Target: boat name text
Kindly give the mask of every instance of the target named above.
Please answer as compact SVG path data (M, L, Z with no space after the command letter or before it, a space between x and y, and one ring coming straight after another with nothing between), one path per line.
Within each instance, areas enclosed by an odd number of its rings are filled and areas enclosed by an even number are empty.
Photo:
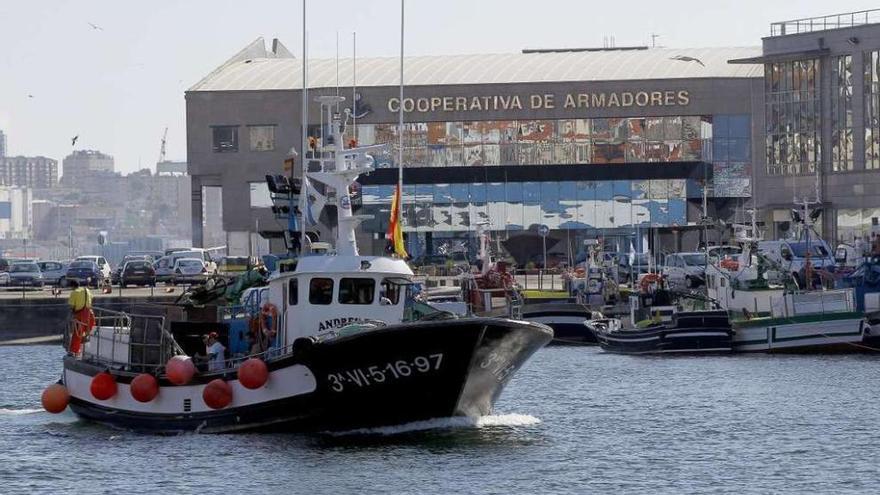
M355 368L327 374L327 380L331 390L335 392L342 392L346 386L362 388L400 379L419 374L426 374L440 369L444 353L438 353L427 355L419 355L410 360L403 359L360 368Z

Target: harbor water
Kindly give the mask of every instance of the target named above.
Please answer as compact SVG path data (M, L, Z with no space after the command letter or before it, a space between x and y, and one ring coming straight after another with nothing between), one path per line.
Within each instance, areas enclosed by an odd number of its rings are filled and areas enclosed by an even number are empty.
M57 416L42 412L38 401L43 387L60 376L62 350L55 346L0 347L3 377L0 381L0 493L491 493L876 493L880 470L880 387L876 386L880 362L875 355L803 356L744 355L704 357L648 358L605 354L595 347L542 349L516 375L498 403L496 414L477 421L445 420L341 434L283 435L258 434L151 436L112 429L80 421L69 411Z

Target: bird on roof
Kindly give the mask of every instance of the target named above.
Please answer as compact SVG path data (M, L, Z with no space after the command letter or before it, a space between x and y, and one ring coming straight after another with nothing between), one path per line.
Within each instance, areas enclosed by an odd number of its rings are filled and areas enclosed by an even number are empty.
M676 55L678 56L670 57L670 60L674 60L688 62L696 62L700 65L704 67L705 67L705 64L700 60L694 57L687 56L683 55Z
M103 28L97 25L90 22L87 22L88 25L94 30L103 30Z
M31 94L28 94L27 97L29 98L33 98L35 97Z
M71 139L71 146L74 147L77 141L79 136L77 135Z

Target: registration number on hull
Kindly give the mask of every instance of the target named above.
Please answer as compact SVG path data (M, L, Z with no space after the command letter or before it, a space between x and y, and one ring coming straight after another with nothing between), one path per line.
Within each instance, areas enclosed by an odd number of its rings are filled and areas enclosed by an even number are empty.
M410 376L429 373L439 370L443 361L443 353L421 355L413 358L386 362L370 366L349 369L336 372L328 373L327 378L331 390L335 392L343 392L347 387L363 388L403 379Z

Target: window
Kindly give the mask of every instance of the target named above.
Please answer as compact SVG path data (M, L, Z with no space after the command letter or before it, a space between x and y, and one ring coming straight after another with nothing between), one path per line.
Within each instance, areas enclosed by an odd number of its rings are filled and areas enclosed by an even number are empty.
M332 303L333 283L333 279L327 278L312 278L310 282L309 295L309 300L310 304L321 305L328 305Z
M297 305L298 301L298 280L294 278L289 281L288 286L288 305Z
M400 300L400 295L402 286L394 281L388 279L384 279L382 283L381 289L380 298L386 299L393 305L397 305Z
M266 182L249 182L250 194L250 208L270 208L273 204L269 190Z
M831 160L832 170L836 172L853 170L853 148L853 82L852 55L846 55L833 58L831 82L832 92L831 100L832 106L832 137L831 144L832 156Z
M374 298L375 288L375 281L371 278L341 278L338 299L339 303L344 304L362 304L360 305L372 304Z
M212 126L213 143L212 150L215 152L238 152L238 126Z
M250 151L271 151L275 150L275 125L261 125L259 126L248 126L249 135Z
M880 97L880 51L870 51L863 54L864 89L863 93L865 134L864 138L865 146L865 169L880 169Z

